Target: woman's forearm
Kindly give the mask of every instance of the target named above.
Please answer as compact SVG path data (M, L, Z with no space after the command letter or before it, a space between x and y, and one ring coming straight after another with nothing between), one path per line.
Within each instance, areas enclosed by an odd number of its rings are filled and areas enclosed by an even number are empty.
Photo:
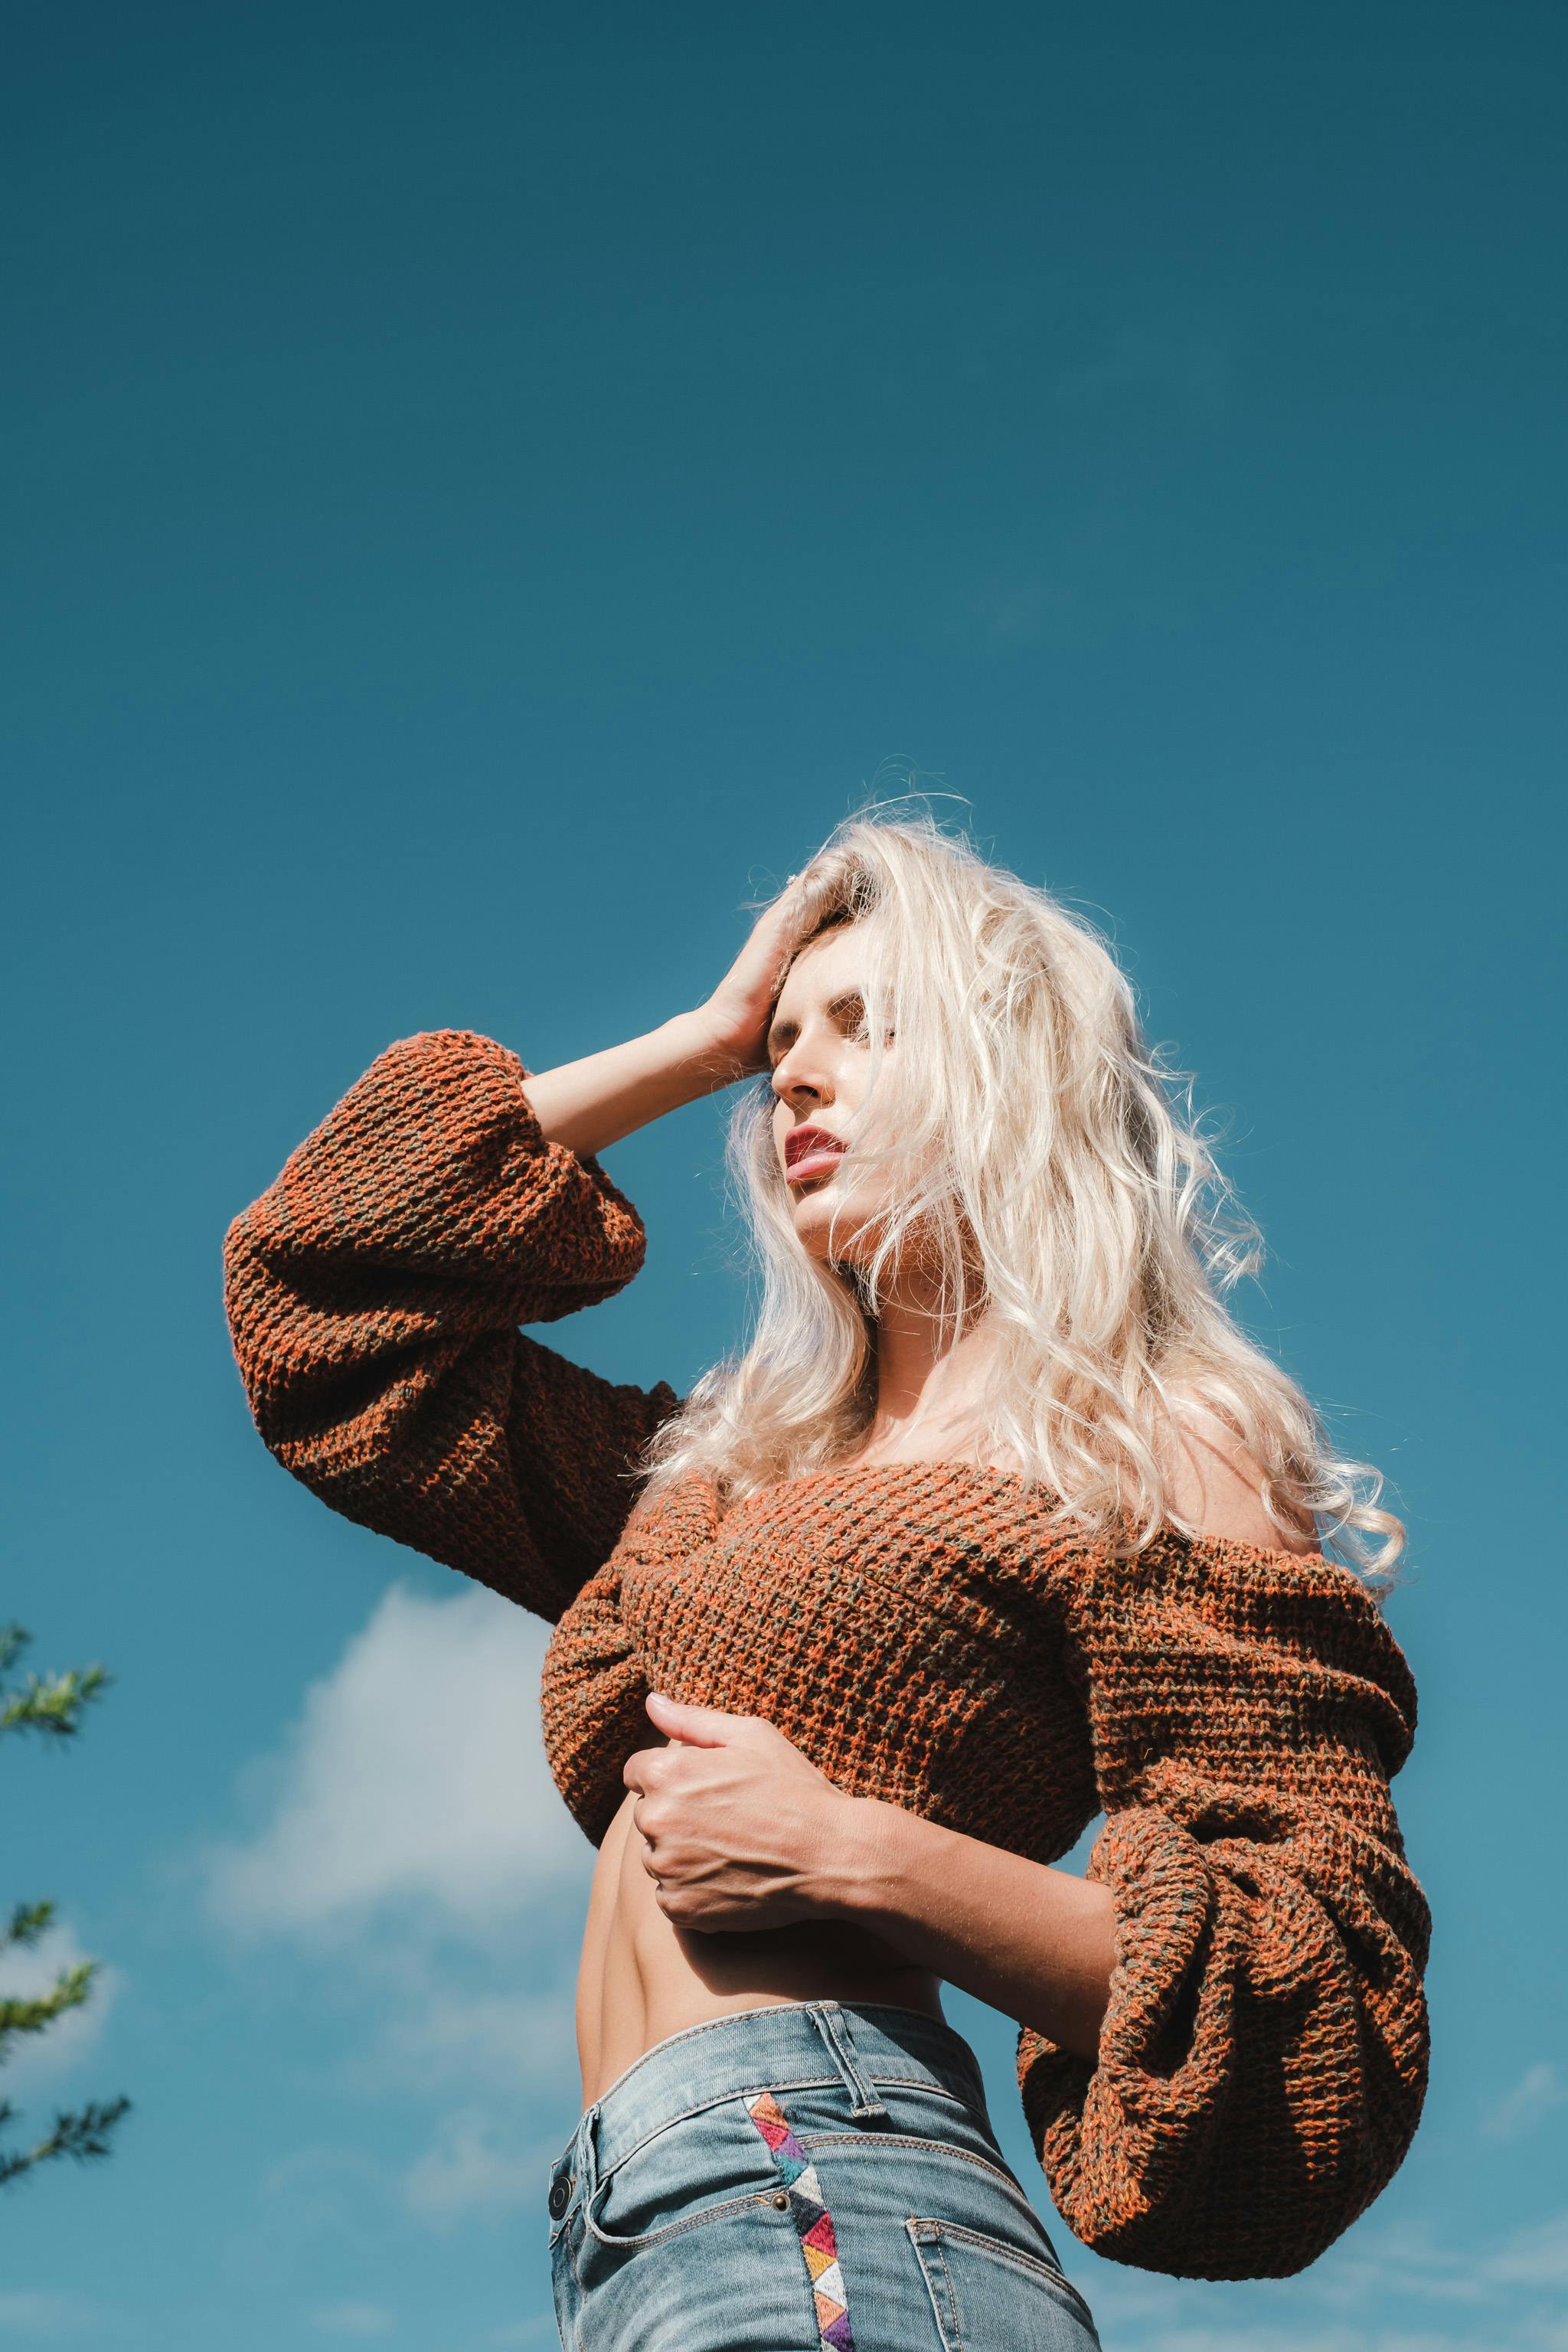
M732 1082L742 1066L701 1013L678 1014L654 1030L590 1055L527 1077L523 1089L547 1139L590 1157L670 1110Z
M547 1139L589 1157L668 1111L767 1067L765 1036L770 1012L792 950L800 920L799 893L787 890L763 909L720 985L701 1004L622 1045L528 1077L524 1090Z
M834 1866L832 1914L872 1927L906 1957L1077 2054L1094 2059L1114 1963L1114 1908L1109 1890L1098 1884L1028 1860L878 1800L857 1801L853 1830Z

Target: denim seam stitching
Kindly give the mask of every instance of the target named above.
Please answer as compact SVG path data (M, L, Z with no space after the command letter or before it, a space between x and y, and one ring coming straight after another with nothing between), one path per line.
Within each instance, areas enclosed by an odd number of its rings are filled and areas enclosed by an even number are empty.
M583 2243L592 2237L594 2242L629 2253L647 2250L715 2221L731 2218L749 2209L774 2210L775 2190L755 2191L728 2200L652 2231L626 2238L601 2231L584 2215Z
M994 2253L996 2258L1037 2274L1047 2284L1061 2290L1071 2301L1093 2331L1092 2315L1084 2298L1058 2266L1047 2263L1041 2257L1014 2247L988 2232L939 2217L910 2217L912 2223L932 2230L939 2246L944 2239L978 2245Z
M877 2132L863 2134L800 2134L802 2145L809 2148L828 2146L874 2151L891 2147L926 2150L968 2163L987 2172L1020 2201L1035 2219L1034 2209L1014 2178L988 2159L946 2142L915 2136Z
M945 2352L964 2352L961 2317L939 2224L930 2224L933 2234L928 2238L915 2237L916 2219L912 2216L906 2224L927 2286ZM937 2294L925 2249L934 2248L946 2303L946 2315L938 2305Z
M605 2179L669 2128L734 2100L743 2100L763 2087L776 2092L844 2088L837 2073L811 2077L777 2079L741 2085L700 2101L674 2115L663 2118L623 2153L595 2167L599 2177ZM922 2076L879 2075L871 2079L897 2086L922 2088L962 2107L971 2104L943 2086ZM876 2134L879 2141L887 2136Z
M721 2014L666 2038L626 2068L601 2095L601 2102L658 2053L731 2024L742 2017L769 2016L781 2008L803 2011L813 2003L766 2003L756 2008ZM850 2005L834 2001L820 2005L841 2009L848 2005L869 2015L882 2011L914 2018L933 2030L933 2037L948 2054L957 2059L963 2042L948 2021L931 2017L928 2012L892 2003L862 2003ZM960 2046L949 2052L950 2042Z

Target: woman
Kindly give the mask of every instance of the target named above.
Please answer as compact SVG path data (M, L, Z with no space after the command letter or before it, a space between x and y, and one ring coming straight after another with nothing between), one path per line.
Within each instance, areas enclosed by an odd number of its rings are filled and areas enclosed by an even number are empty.
M1415 1691L1365 1579L1323 1556L1326 1538L1384 1572L1404 1537L1365 1467L1334 1459L1300 1391L1237 1330L1221 1298L1255 1248L1138 1023L1129 985L1093 929L931 823L850 820L769 909L712 998L633 1041L542 1074L468 1032L422 1036L387 1049L229 1234L230 1322L258 1424L279 1458L336 1507L480 1579L554 1622L542 1687L546 1749L563 1797L598 1851L576 1998L584 2112L549 2176L548 2211L562 2340L596 2351L1094 2345L1093 2325L997 2145L973 2053L942 2014L944 1978L1018 2020L1018 2082L1036 2147L1066 2221L1102 2254L1215 2279L1293 2273L1313 2259L1386 2183L1412 2138L1425 2086L1426 1916L1387 1792L1414 1731ZM609 1296L641 1265L643 1228L596 1154L679 1102L748 1076L731 1136L765 1274L752 1341L678 1397L603 1381L518 1330ZM1052 1867L1100 1809L1107 1815L1085 1878Z

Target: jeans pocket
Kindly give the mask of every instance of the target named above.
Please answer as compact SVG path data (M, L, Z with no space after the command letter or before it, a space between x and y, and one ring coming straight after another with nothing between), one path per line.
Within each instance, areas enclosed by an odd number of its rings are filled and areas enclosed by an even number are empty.
M582 2210L587 2235L604 2248L642 2249L772 2200L777 2187L766 2149L740 2104L731 2099L665 2125L601 2176Z
M944 2352L983 2352L983 2348L1005 2343L1028 2352L1100 2352L1089 2308L1047 2252L942 2218L910 2218L905 2225L925 2282Z

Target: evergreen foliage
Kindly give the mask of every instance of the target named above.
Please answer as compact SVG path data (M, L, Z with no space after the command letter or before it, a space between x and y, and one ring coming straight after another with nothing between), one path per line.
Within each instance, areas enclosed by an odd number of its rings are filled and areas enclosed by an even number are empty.
M46 1739L63 1740L76 1736L85 1709L107 1687L110 1678L100 1666L41 1676L30 1671L20 1687L0 1689L0 1734L34 1730ZM8 2185L53 2158L70 2157L79 2161L109 2154L111 2134L132 2102L121 2097L106 2102L90 2102L76 2111L57 2111L52 2130L30 2148L0 2149L0 2188ZM47 1991L31 1996L0 1994L0 2066L12 2054L19 2037L46 2031L58 2018L87 2000L99 1963L85 1959L61 1969ZM16 1905L0 1931L0 1962L11 1948L35 1947L54 1921L56 1906L47 1899ZM23 1628L12 1622L0 1627L0 1677L8 1674L31 1639ZM0 2130L14 2121L16 2111L11 2102L0 2098Z

